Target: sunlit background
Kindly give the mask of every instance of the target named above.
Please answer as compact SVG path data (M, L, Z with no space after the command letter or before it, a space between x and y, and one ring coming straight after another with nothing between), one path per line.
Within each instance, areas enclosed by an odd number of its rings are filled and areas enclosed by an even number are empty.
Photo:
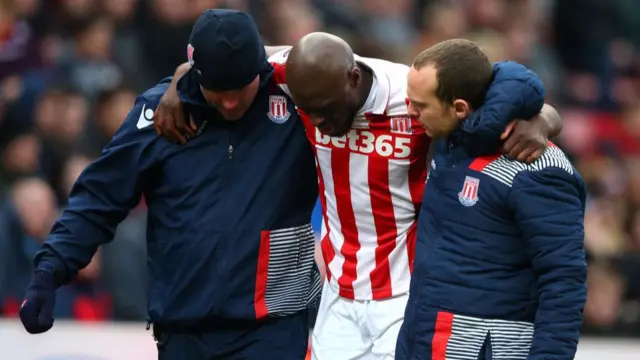
M541 75L549 92L547 102L557 107L566 122L559 143L570 155L589 185L590 194L586 223L586 243L590 263L588 304L586 308L583 345L578 359L640 359L640 338L630 345L614 342L624 337L640 337L640 4L637 0L462 0L458 1L392 0L0 0L0 187L3 197L0 203L0 315L0 359L74 359L70 354L83 355L82 359L136 359L153 359L153 343L143 324L146 315L145 282L145 206L141 204L120 227L113 243L103 248L75 282L59 290L55 316L60 320L48 335L27 337L15 317L32 270L32 258L57 215L64 208L68 191L81 170L96 157L130 110L136 94L174 72L175 67L186 60L186 43L193 21L205 8L228 7L249 11L258 23L267 45L291 44L308 32L325 30L344 37L360 55L409 63L416 53L437 41L461 36L478 42L494 60L510 59L525 63Z

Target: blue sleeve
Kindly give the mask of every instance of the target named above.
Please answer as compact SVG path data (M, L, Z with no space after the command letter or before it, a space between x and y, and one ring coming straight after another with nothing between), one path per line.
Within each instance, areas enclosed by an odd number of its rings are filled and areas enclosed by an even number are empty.
M166 85L170 84L173 79L173 76L169 76L169 77L162 78L158 84L159 85Z
M494 65L494 78L486 93L484 102L480 108L476 109L463 124L463 130L486 139L497 139L511 121L517 119L529 119L538 114L544 105L545 89L541 80L536 73L522 65L514 62L499 62Z
M573 359L577 348L582 320L582 313L586 298L587 289L586 284L587 268L584 247L584 228L585 190L582 181L567 171L559 168L548 167L539 171L523 172L516 177L510 195L510 200L522 235L530 252L531 264L537 279L538 307L536 315L533 341L528 360L565 359Z
M54 272L58 284L63 284L74 278L78 271L88 265L99 246L112 240L117 226L139 202L142 194L145 174L154 164L159 156L151 151L157 137L148 118L153 118L152 112L142 99L138 101L121 127L111 141L104 149L101 156L91 163L81 174L74 185L68 201L68 206L54 225L42 248L36 256L35 262L38 269Z

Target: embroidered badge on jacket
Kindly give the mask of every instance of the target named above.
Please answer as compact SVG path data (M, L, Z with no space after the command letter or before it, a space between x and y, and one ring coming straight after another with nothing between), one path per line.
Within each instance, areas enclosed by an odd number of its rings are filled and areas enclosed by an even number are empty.
M277 124L281 124L287 121L291 114L288 110L287 105L287 99L285 96L277 95L271 95L269 99L269 111L267 114L270 120Z
M480 180L474 177L466 176L463 186L462 190L458 193L458 197L461 204L467 207L475 205L479 199L478 194Z

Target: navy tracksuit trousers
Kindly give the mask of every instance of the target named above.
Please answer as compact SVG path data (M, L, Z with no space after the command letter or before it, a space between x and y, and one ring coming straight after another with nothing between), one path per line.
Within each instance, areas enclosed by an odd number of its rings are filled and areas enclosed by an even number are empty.
M309 320L308 311L303 311L289 316L269 318L256 322L221 321L212 326L195 331L176 330L169 327L160 329L154 326L154 334L156 338L160 360L303 360L307 353L309 333Z

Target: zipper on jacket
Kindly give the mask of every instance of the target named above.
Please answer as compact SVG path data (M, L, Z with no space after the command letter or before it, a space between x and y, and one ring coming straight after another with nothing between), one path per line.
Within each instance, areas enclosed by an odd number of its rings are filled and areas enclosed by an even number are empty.
M239 129L237 123L233 121L226 121L225 126L227 135L228 147L227 151L228 155L228 160L233 159L235 148L234 150L234 145L238 145L236 141L239 135L238 133Z
M459 147L461 143L461 139L462 135L458 133L454 133L447 140L445 154L446 152L446 168L455 168L458 155L459 150L460 151Z

